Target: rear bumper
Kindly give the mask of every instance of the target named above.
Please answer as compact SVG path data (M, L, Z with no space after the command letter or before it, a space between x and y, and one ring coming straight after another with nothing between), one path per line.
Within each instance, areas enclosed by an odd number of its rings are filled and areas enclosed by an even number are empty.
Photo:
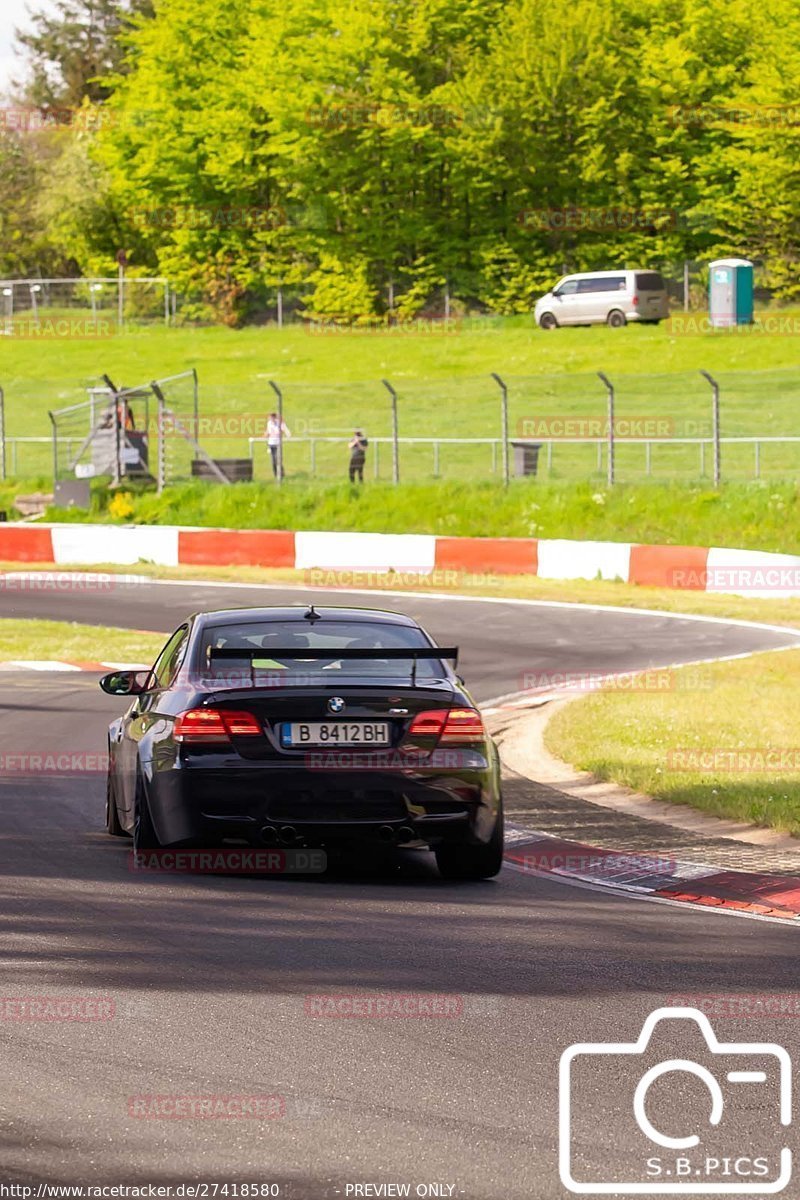
M433 846L447 842L488 842L501 806L498 764L474 756L483 765L446 774L432 770L364 772L342 770L334 772L256 763L233 767L177 765L170 769L146 772L148 799L155 830L162 845L198 843L217 846L230 839L243 840L252 845L276 844L323 845L364 843L425 844Z

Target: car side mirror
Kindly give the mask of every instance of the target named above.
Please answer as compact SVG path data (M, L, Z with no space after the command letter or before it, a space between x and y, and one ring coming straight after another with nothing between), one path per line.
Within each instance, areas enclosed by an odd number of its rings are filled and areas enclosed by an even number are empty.
M101 689L108 694L120 696L141 694L144 690L149 672L138 671L116 671L102 677L99 682Z

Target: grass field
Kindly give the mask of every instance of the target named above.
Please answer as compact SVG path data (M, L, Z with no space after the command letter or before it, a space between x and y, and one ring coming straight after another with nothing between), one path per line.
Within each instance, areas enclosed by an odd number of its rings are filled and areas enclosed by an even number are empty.
M0 621L0 661L49 659L82 662L97 661L100 645L104 661L134 663L152 663L165 641L164 635L115 628L84 625L78 623L42 620L5 618Z
M661 800L688 805L715 815L771 826L800 836L800 749L795 708L791 700L800 685L800 649L672 672L673 687L654 690L606 690L565 706L550 722L544 735L548 748L560 758L605 780L612 780Z
M160 496L151 491L140 494L126 492L112 503L113 492L96 489L92 511L50 509L50 519L111 521L122 503L130 521L243 528L269 528L428 533L432 534L587 539L741 547L800 553L800 491L795 484L730 484L718 491L693 484L678 488L662 484L622 485L609 490L603 483L547 483L528 480L516 482L507 490L497 483L468 483L367 484L362 488L321 482L315 486L290 480L281 489L272 484L238 484L230 488L198 483L168 489ZM0 485L0 506L13 515L13 498L19 489L16 484Z
M278 380L284 392L286 418L295 438L286 447L287 471L296 478L310 478L312 467L309 437L336 439L316 444L314 474L341 476L346 463L344 440L356 426L364 427L373 442L367 475L390 476L390 447L374 442L391 434L389 395L380 380L389 379L398 390L400 436L443 439L439 448L402 446L401 467L403 479L486 478L499 469L499 453L488 444L501 436L499 390L490 373L496 370L509 385L510 436L555 437L551 453L543 452L540 471L554 480L591 476L606 469L594 446L574 446L559 438L564 417L603 424L607 394L595 372L602 369L617 386L617 421L635 429L647 418L669 438L710 435L710 388L698 370L708 369L722 384L723 436L797 435L800 380L796 367L800 315L786 309L786 324L728 332L682 332L678 326L564 329L547 334L533 327L531 318L476 318L454 326L451 332L311 333L301 326L230 329L144 327L101 339L3 339L0 382L5 391L8 436L49 436L48 410L84 400L86 388L106 371L117 384L128 386L195 368L199 369L201 412L212 432L200 439L216 457L247 455L249 433L260 434L265 415L276 403L268 380ZM655 481L689 480L701 475L700 448L665 444L653 446L649 470ZM784 442L762 444L757 468L766 477L794 477L800 468L800 449ZM646 450L623 436L618 442L617 469L620 480L647 478ZM752 477L757 467L752 445L724 447L723 476L744 481ZM18 446L17 475L25 477L50 471L50 448L44 444ZM223 437L215 435L215 418L239 413L241 423ZM256 477L267 477L267 454L261 446L256 461ZM184 406L188 393L178 384L167 397ZM447 438L476 438L475 446L454 446ZM711 465L707 451L703 471L708 477Z

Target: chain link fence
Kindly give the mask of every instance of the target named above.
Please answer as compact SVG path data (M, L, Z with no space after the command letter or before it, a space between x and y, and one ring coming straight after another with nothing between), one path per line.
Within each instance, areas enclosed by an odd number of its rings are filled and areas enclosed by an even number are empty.
M172 323L176 320L177 298L167 279L159 277L130 277L121 272L118 276L89 278L28 278L0 280L0 336L22 338L45 338L50 331L52 336L95 337L113 336L122 328L135 324Z
M422 381L391 379L348 383L308 384L262 377L227 387L202 385L193 370L133 387L119 387L107 376L89 390L87 400L52 411L52 437L5 437L0 400L0 469L17 479L52 473L56 481L102 478L139 481L162 487L191 480L267 482L276 478L265 434L269 413L281 411L286 428L281 448L286 481L347 479L350 443L357 429L368 437L365 479L402 482L529 477L555 481L584 480L621 483L687 483L763 479L795 479L800 471L800 374L793 368L756 372L644 374L588 373L530 376L507 375L501 368L496 374ZM715 420L715 393L719 393L719 419ZM6 388L6 407L14 394Z

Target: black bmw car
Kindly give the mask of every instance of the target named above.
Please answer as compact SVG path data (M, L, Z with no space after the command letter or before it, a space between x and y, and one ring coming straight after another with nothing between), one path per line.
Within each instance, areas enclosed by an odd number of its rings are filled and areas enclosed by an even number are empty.
M449 878L476 879L496 875L502 864L503 818L498 754L472 698L453 669L458 651L437 645L413 619L393 612L358 608L300 606L225 610L195 614L172 634L149 672L116 671L100 680L104 692L133 698L128 711L109 726L108 833L132 836L137 852L161 847L256 846L367 848L381 845L434 850L440 872Z

